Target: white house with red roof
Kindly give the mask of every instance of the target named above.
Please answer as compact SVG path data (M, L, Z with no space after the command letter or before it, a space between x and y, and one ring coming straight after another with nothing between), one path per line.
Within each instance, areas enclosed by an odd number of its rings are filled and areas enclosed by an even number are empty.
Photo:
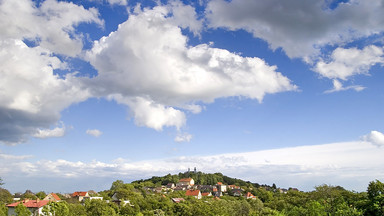
M43 207L49 203L51 201L47 200L27 200L29 199L18 202L17 202L7 205L8 209L8 214L9 216L14 215L16 215L15 209L17 205L22 204L31 212L31 215L35 216L43 215L42 211Z
M52 202L57 202L61 201L60 197L56 194L55 193L51 193L47 195L43 200L54 201Z
M198 199L201 199L202 198L202 194L201 194L200 190L187 190L186 192L186 196L192 196Z
M225 185L221 182L218 182L217 185L216 185L219 190L219 191L224 192L228 191L227 190L227 185Z
M248 192L247 193L245 196L246 199L256 199L256 195L255 197L252 193Z
M175 185L178 186L188 186L190 187L194 185L194 180L191 178L182 178L184 179L180 179L179 182Z
M74 192L71 196L73 198L79 199L78 200L78 201L82 201L87 198L90 198L89 194L87 193L89 192L78 191Z

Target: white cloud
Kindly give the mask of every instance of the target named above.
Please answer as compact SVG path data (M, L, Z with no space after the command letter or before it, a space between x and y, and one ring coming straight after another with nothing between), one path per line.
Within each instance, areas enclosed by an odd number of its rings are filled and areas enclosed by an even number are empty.
M195 10L192 6L188 5L184 5L181 1L171 1L167 6L169 10L172 14L173 15L170 19L170 21L176 25L181 27L184 28L189 28L190 31L194 33L195 37L196 36L200 35L200 31L202 30L203 25L202 20L198 20L197 15Z
M55 176L59 182L67 179L73 182L81 181L85 179L92 179L96 181L113 176L116 180L130 176L130 181L154 176L185 171L190 167L195 167L199 170L210 173L221 172L226 175L254 182L270 184L275 183L281 187L297 187L303 190L313 190L316 185L323 184L340 185L351 190L364 191L371 180L384 178L381 166L384 162L384 148L377 148L371 144L358 142L337 143L311 146L302 146L242 153L234 153L204 156L186 156L173 158L131 162L121 159L108 163L98 161L84 162L73 162L65 160L41 160L37 162L14 161L2 170L2 175L8 178L19 175L27 176L30 180ZM34 186L22 184L24 188ZM0 158L5 163L9 160ZM10 187L14 187L10 181Z
M363 136L362 139L362 140L370 143L379 147L384 146L384 134L378 131L372 131L368 134Z
M349 77L360 74L368 74L370 68L376 64L384 64L384 53L383 48L371 45L366 47L362 49L352 48L346 49L342 48L338 48L333 51L331 58L329 62L325 62L324 60L320 60L315 66L314 71L325 77L332 79L338 79L347 80Z
M1 75L0 84L0 114L2 121L0 128L0 141L10 144L23 142L27 139L27 135L35 134L37 129L42 128L48 128L59 120L60 116L60 111L69 106L70 104L82 101L89 97L89 93L83 87L73 74L68 74L61 78L53 73L55 69L65 69L65 63L61 62L57 57L51 56L49 51L39 46L31 48L19 40L10 39L6 40L0 40L0 71Z
M210 27L221 27L233 30L243 29L253 34L255 37L260 38L268 42L272 49L276 49L280 47L286 52L289 57L309 57L319 54L321 48L326 45L332 45L345 43L358 38L373 36L378 33L384 31L384 18L382 1L378 0L367 1L361 0L357 0L341 3L335 9L330 9L326 1L310 0L289 0L287 1L275 0L266 1L260 0L249 1L245 0L234 0L230 1L220 0L212 0L207 4L206 14Z
M53 137L61 137L65 135L66 129L64 126L62 127L57 127L53 129L38 129L36 133L33 135L34 137L43 139Z
M297 87L291 84L290 80L277 71L277 67L268 65L260 58L246 58L222 49L211 48L208 44L203 44L193 47L187 45L188 38L181 33L180 27L176 26L174 21L175 17L169 15L171 8L164 6L158 6L152 9L136 9L134 14L131 14L128 20L120 25L117 31L95 42L92 50L87 53L88 60L98 71L98 76L89 81L88 85L94 85L93 94L97 96L106 96L130 107L136 124L160 130L165 126L174 126L179 128L185 125L186 118L182 108L196 113L201 111L201 107L194 104L197 102L211 103L217 98L237 96L242 96L261 101L266 94L295 90ZM185 7L190 11L189 6L181 6L177 3L178 8Z
M185 133L181 133L183 134L179 134L175 137L174 141L177 142L190 142L193 136L191 134Z
M115 5L126 6L128 5L128 0L88 0L92 2L103 3L103 1L111 5Z
M47 0L36 6L34 2L27 0L14 1L10 0L2 0L0 4L0 29L1 33L0 38L0 117L2 121L0 125L0 142L8 144L15 144L24 142L28 139L29 135L46 136L53 133L60 134L61 128L53 131L45 130L60 119L60 111L72 104L87 99L90 95L75 74L70 73L61 75L55 73L57 69L68 70L66 63L53 55L61 53L64 60L66 56L77 56L82 50L82 36L75 33L74 27L83 22L93 22L103 26L103 21L99 19L97 10L93 8L88 9L71 3L53 0ZM35 41L34 47L28 47L24 40Z
M30 0L20 0L16 1L10 0L2 0L0 4L0 27L1 34L0 39L8 38L19 39L28 39L34 41L40 46L49 50L52 52L72 56L79 54L82 50L82 42L81 35L75 33L75 26L82 22L93 22L103 26L103 21L98 18L98 11L93 8L86 9L82 6L79 6L69 2L59 2L55 0L49 0L43 1L39 7L34 6L35 3Z
M108 3L112 5L116 5L114 4L125 6L128 4L128 0L107 0Z
M87 131L86 129L86 134L96 137L98 137L102 135L103 134L100 130L96 129L88 129Z
M339 80L335 79L333 81L333 89L328 90L323 93L330 93L349 90L354 90L358 92L363 90L366 88L364 87L359 85L355 85L344 87L342 83Z

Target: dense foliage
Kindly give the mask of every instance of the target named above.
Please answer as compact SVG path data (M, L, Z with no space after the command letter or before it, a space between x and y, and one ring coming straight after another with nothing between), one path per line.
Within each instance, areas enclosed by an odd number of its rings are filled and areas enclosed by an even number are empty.
M240 215L259 215L294 216L298 215L321 216L345 216L363 215L372 216L384 216L384 184L378 180L370 182L366 192L359 192L349 191L340 186L322 185L316 187L314 191L304 192L293 189L287 190L281 190L274 185L270 186L251 183L225 176L220 173L209 174L190 172L192 173L181 173L177 175L169 175L126 183L120 180L113 182L109 190L102 191L97 194L103 197L103 200L87 200L83 203L69 199L56 203L52 202L43 208L44 215L69 216L107 216L120 215L124 216L133 215L178 215L182 216L209 215L221 215L225 216ZM234 185L241 186L244 194L249 192L256 195L256 199L247 199L243 196L234 197L230 190L218 199L212 196L199 199L186 196L184 191L171 191L153 192L150 187L156 187L170 183L177 183L181 178L192 177L198 185L214 185L218 182L228 185ZM20 204L15 211L20 215L27 215L26 208ZM0 202L0 216L7 214L4 202ZM174 203L171 198L184 198L184 202ZM44 192L38 192L35 196L42 197ZM8 201L8 194L4 190L5 196ZM122 202L111 201L117 198Z

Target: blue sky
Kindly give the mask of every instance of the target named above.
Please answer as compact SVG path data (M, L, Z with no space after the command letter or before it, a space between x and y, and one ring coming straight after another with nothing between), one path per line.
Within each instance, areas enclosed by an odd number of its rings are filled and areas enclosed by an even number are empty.
M275 184L280 187L295 187L308 191L320 184L340 185L350 190L365 191L369 181L384 179L383 162L384 128L383 124L384 90L383 84L384 44L383 38L384 28L381 1L320 1L316 0L268 1L223 0L199 1L142 1L108 0L60 1L3 0L0 5L0 81L0 176L12 192L30 190L37 191L71 192L77 190L103 190L109 188L114 180L121 179L127 182L156 175L175 174L194 167L203 172L221 172L226 175L263 184Z

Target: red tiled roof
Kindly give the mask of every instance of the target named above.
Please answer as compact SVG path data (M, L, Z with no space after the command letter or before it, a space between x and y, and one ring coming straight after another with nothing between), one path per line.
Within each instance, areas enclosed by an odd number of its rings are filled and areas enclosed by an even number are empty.
M254 197L254 195L249 192L246 194L246 197Z
M222 182L219 182L216 184L221 185L222 185Z
M172 201L176 203L178 203L182 201L185 201L184 198L172 198Z
M182 178L184 179L180 179L179 182L189 182L193 179L191 178Z
M72 195L72 197L81 196L86 196L87 192L83 192L77 191L78 192L74 192Z
M49 202L49 200L24 200L26 201L21 201L22 204L26 207L29 208L39 208L48 204ZM17 203L13 203L6 206L8 207L15 207L21 202L16 202Z
M210 194L210 192L206 192L201 194L203 196L209 196Z
M200 192L200 190L187 190L186 192L186 196L198 196Z
M55 200L60 201L61 200L59 196L57 194L53 193L51 193L51 194Z

